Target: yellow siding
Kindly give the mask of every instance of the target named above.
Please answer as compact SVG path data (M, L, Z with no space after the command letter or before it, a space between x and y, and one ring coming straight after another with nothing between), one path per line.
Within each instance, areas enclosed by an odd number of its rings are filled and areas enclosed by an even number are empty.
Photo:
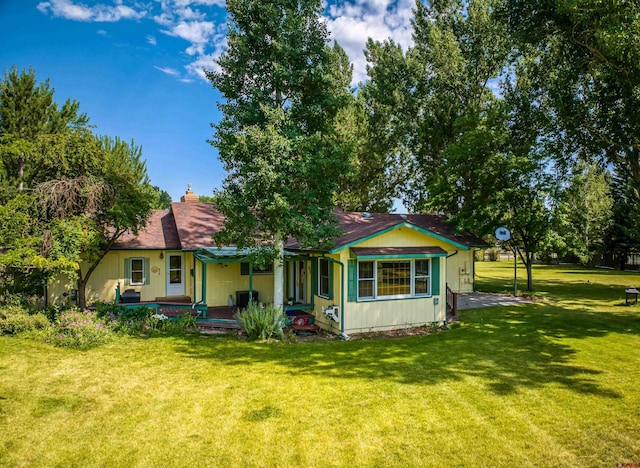
M322 307L337 306L341 306L341 267L338 265L330 262L329 265L333 272L333 299L329 300L319 296L315 296L313 312L316 318L316 324L322 328L331 332L338 334L341 332L341 322L336 322L326 317L322 312ZM340 255L327 255L325 256L341 262ZM347 298L345 289L344 303L347 304L346 300ZM345 281L347 277L346 272L346 262L345 265ZM342 306L339 314L342 315Z
M406 247L429 246L436 246L451 252L458 250L454 246L422 233L414 229L407 227L400 227L358 244L353 247Z
M344 327L347 334L352 333L387 330L418 326L435 322L444 322L446 318L446 300L444 267L445 263L444 259L433 258L434 261L441 261L440 288L440 295L423 298L417 298L373 301L351 302L347 301L348 279L346 274L344 284L345 298ZM342 251L341 260L346 266L349 258L349 251ZM424 235L420 234L423 238L421 245L424 245Z
M474 280L474 261L473 250L463 251L461 250L454 254L455 251L450 253L451 256L447 259L446 274L447 282L449 286L453 291L462 293L473 292Z
M356 247L402 247L435 246L439 247L446 251L449 257L441 266L441 277L446 278L445 284L449 284L449 287L455 292L472 292L474 279L473 274L473 250L464 250L410 228L406 227L401 227L358 244Z
M166 278L167 274L166 259L167 251L153 250L135 251L137 250L124 251L114 250L107 253L92 274L87 285L86 292L87 302L99 301L115 301L115 291L119 282L121 290L133 289L141 293L141 301L152 301L159 297L166 297ZM125 285L125 258L149 258L150 269L148 285L132 286ZM62 304L69 300L62 295L77 287L75 283L62 275L49 285L49 302L56 304ZM192 295L192 285L190 273L192 262L190 254L183 254L185 282L185 295ZM83 271L87 271L87 266L83 264ZM162 252L163 258L159 258Z
M446 282L455 282L451 286L456 290L473 290L472 268L473 254L471 250L465 251L445 242L408 227L401 227L352 246L355 247L403 247L436 246L446 251L448 255L455 254L448 260L444 257L436 258L432 261L440 261L440 295L423 298L352 302L348 302L348 276L347 267L350 256L350 249L343 249L336 258L345 265L344 282L340 288L340 266L334 265L334 298L331 302L316 296L315 301L314 313L320 326L339 333L341 324L325 319L320 308L332 305L340 305L340 293L344 291L344 306L341 311L343 315L345 333L351 333L386 330L444 322L446 318ZM461 275L460 268L465 268L465 273Z
M402 328L444 321L446 317L446 284L459 293L473 291L473 250L466 251L407 227L402 227L362 242L354 247L400 247L437 246L445 250L450 256L432 259L440 262L440 294L432 297L375 301L348 302L348 264L350 248L328 257L341 262L344 266L344 281L341 283L341 266L330 263L333 273L333 299L327 300L316 295L313 299L316 323L323 328L339 334L342 325L326 318L321 308L334 305L339 306L345 333L351 333ZM166 280L167 276L166 257L169 252L159 250L133 251L112 251L108 253L94 272L87 287L87 300L115 300L115 288L119 282L122 290L131 289L141 292L141 301L153 301L157 297L166 297ZM249 290L249 276L240 275L240 262L232 262L224 264L206 264L206 303L210 306L228 305L230 295L235 303L237 291ZM194 260L193 252L183 252L185 283L185 294L192 297L193 302L202 300L202 264ZM150 284L142 286L125 286L124 269L125 259L132 257L150 258ZM258 291L260 302L273 302L273 275L253 275L253 290ZM61 303L67 300L62 294L75 287L68 279L60 277L49 288L50 301ZM307 262L307 297L311 297L311 262ZM289 277L285 274L285 292L289 284Z
M206 302L208 306L217 306L228 305L229 297L231 295L235 304L236 298L236 291L245 291L249 290L249 275L241 276L240 262L233 262L234 263L218 264L212 263L207 265L207 293ZM273 274L263 275L257 275L253 274L253 290L259 292L259 301L268 303L273 302ZM200 266L198 263L197 280L201 282L201 273Z

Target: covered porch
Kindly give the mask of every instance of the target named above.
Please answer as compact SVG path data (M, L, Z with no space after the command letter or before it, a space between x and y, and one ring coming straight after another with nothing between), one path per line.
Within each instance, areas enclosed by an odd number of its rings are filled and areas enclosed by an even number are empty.
M238 249L234 247L219 248L203 248L193 252L193 304L203 312L201 317L206 318L219 311L245 308L250 301L269 303L273 301L274 287L272 265L256 266L251 258L249 249ZM316 269L311 268L311 256L285 250L284 255L284 303L283 307L285 311L311 311L314 307L312 288Z

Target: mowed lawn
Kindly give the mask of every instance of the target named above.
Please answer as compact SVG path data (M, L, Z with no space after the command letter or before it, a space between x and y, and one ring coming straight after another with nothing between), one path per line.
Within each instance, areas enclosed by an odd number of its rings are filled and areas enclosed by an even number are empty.
M617 463L640 463L640 307L623 307L625 285L640 285L640 275L562 266L538 266L534 269L536 293L541 299L533 304L461 311L461 323L438 335L405 338L285 344L249 343L230 337L179 337L123 338L103 347L84 352L60 349L30 339L0 337L0 466L208 466L613 466ZM506 263L477 263L478 284L484 290L511 291L512 265Z

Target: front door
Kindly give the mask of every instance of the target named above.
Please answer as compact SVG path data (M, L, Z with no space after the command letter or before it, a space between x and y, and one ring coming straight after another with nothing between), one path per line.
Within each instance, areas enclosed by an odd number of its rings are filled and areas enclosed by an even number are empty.
M292 297L296 303L306 303L306 261L293 261L289 263L289 297Z
M166 296L180 296L185 295L185 286L184 263L182 254L167 254L167 273Z

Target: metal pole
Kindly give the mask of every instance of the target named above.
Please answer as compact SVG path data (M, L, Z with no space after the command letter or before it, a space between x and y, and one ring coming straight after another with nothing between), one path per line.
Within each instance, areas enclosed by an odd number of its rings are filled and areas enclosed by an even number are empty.
M514 297L517 297L517 244L514 244Z

